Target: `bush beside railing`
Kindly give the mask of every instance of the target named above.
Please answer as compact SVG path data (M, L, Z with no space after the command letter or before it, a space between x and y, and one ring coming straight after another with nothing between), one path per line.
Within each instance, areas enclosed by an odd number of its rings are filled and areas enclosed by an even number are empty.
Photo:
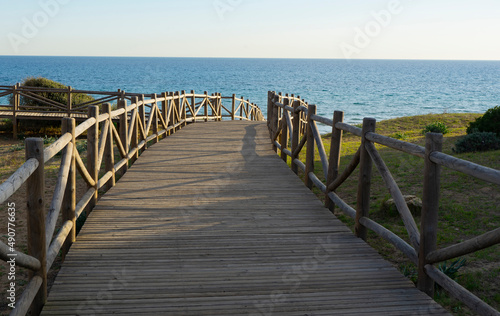
M336 206L345 214L355 220L355 234L366 241L368 228L392 244L414 263L418 266L418 278L417 287L433 298L435 281L454 297L468 306L480 315L500 315L498 311L471 293L439 270L433 264L478 251L500 243L500 227L472 239L441 249L437 249L437 239L440 171L443 166L500 186L500 171L466 161L442 153L442 134L427 133L425 147L384 136L375 133L375 119L365 118L361 129L343 122L344 113L336 110L332 120L316 115L316 105L309 104L297 97L269 92L268 97L268 125L273 147L285 162L291 157L291 168L298 175L298 169L303 170L305 183L311 190L314 185L325 194L325 206L332 210ZM424 159L423 206L421 218L421 226L419 230L401 191L375 146L374 143L383 145ZM393 232L369 218L370 192L372 165L376 167L381 175L388 190L394 200L409 237L409 244ZM361 138L361 145L344 171L340 173L340 158L343 132L349 132ZM356 210L334 193L354 171L359 166L359 171ZM316 122L322 123L332 127L332 136L329 156L327 156ZM315 152L317 148L326 182L322 182L314 172ZM297 158L306 145L305 163Z

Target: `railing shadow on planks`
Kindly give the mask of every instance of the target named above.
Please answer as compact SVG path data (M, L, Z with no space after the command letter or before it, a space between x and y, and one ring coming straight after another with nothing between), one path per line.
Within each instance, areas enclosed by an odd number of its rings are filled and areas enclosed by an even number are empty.
M202 94L195 94L194 90L187 95L185 91L177 92L165 92L161 94L146 95L137 93L131 93L120 90L113 92L79 90L75 90L71 87L64 89L45 88L39 87L22 86L18 83L13 86L0 86L0 100L4 98L8 99L7 104L0 104L0 117L8 118L12 120L13 130L13 138L17 139L18 120L58 120L64 117L72 117L80 121L87 119L87 111L89 107L95 105L99 106L108 102L117 102L125 100L132 102L137 97L140 101L146 98L155 99L153 98L162 99L183 95L190 99L194 95L197 99L202 98L214 100L219 103L211 104L215 111L215 106L221 102L221 100L232 99L233 103L239 108L235 111L228 107L225 109L229 114L224 116L233 119L244 117L249 117L258 113L253 110L256 106L243 98L239 99L234 95L231 97L224 97L216 93L209 95L206 91ZM188 115L197 112L195 118L202 115L190 103L188 103ZM80 102L78 96L82 94L86 94L93 97L93 100ZM61 102L56 101L49 96L56 94L60 94ZM211 108L201 107L205 110L203 114L208 117L207 111ZM240 106L235 102L243 102L244 104ZM150 113L146 111L146 116Z
M299 97L270 91L268 95L267 120L273 147L285 162L291 162L291 168L297 175L299 169L303 172L305 184L311 189L315 186L325 194L325 206L332 211L336 205L345 214L355 220L355 234L366 241L368 228L392 244L418 267L418 288L432 297L434 293L434 282L438 283L454 297L468 306L480 315L500 315L498 311L471 293L439 270L433 264L478 251L500 243L500 227L472 239L441 249L437 249L437 239L440 172L440 167L444 166L490 183L500 185L500 171L459 159L442 153L442 134L427 133L425 147L384 136L375 133L376 119L364 118L362 129L343 122L344 113L336 110L332 120L316 115L316 105L309 104ZM401 191L374 144L380 144L424 159L423 205L420 232ZM369 218L371 174L373 163L379 171L390 194L394 200L400 216L407 231L410 244L391 231ZM339 172L343 132L348 132L361 138L361 144L355 155L342 173ZM349 178L359 165L359 173L356 210L350 206L334 192ZM332 127L330 154L327 156L316 121ZM314 172L315 151L317 148L326 183L322 182ZM305 163L298 158L305 145L306 149Z
M29 188L27 192L28 212L28 255L18 251L0 241L0 258L6 262L15 257L16 265L30 270L30 280L17 302L10 315L25 315L29 310L34 315L38 315L47 299L47 273L61 249L64 257L72 243L76 241L76 221L84 212L87 217L98 200L99 193L115 186L116 175L122 175L148 146L173 133L190 123L205 121L220 121L224 119L259 121L265 120L259 107L242 98L224 97L217 93L211 95L181 92L165 93L161 98L154 94L148 101L143 97L133 97L130 105L125 98L118 98L118 109L112 112L110 103L104 103L102 114L97 106L88 106L88 118L76 127L75 118L62 118L62 136L55 142L44 150L42 138L30 138L25 140L26 162L0 186L0 203L5 203L25 182ZM45 164L62 152L57 182L48 211L45 211L44 190ZM80 200L76 202L76 174L77 170L89 188ZM76 139L86 132L87 148L86 164L76 149ZM62 223L55 237L56 223L61 213ZM119 152L120 160L115 163L115 151Z

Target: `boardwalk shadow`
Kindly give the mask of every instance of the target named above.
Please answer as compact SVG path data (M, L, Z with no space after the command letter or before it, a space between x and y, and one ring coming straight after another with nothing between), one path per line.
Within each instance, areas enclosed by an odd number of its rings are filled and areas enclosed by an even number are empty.
M245 162L245 168L249 168L249 164L256 160L259 157L256 151L256 142L255 140L257 133L255 125L249 125L245 127L245 134L242 140L243 144L242 148L241 153Z

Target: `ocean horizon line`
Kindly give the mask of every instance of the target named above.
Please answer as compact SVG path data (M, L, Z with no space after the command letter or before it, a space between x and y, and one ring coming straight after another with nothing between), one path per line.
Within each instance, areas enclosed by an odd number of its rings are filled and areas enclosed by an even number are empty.
M357 61L437 61L442 62L444 61L457 62L461 61L466 62L500 62L500 58L496 60L492 59L431 59L433 58L425 59L403 58L373 58L369 59L363 58L354 58L350 59L342 58L325 58L303 57L216 57L210 56L206 57L200 56L183 56L185 57L177 56L101 56L69 55L0 55L0 57L43 57L66 58L128 58L171 59L236 59L253 60L251 59L260 60L315 60L324 61L328 60L335 61L344 61L348 62Z

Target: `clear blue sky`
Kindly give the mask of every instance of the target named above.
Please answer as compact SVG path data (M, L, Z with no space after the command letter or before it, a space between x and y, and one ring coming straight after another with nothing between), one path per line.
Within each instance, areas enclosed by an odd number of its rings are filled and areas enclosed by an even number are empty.
M457 59L500 60L500 1L496 0L310 0L189 0L180 1L164 0L58 0L22 1L0 0L0 55L138 56L179 57L261 57L284 58L357 58L408 59Z

